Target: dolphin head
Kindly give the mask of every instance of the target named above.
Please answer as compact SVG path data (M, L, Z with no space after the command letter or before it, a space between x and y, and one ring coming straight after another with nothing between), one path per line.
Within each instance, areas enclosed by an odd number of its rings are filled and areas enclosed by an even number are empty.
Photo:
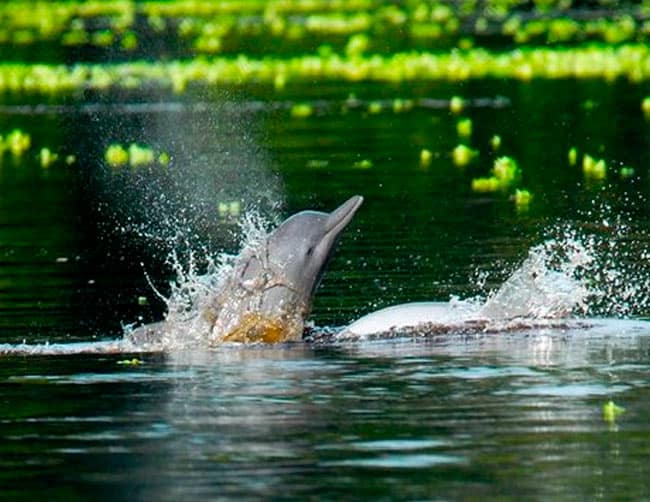
M267 260L275 270L278 270L288 286L303 297L303 301L309 304L326 268L344 228L348 225L363 201L363 197L356 194L330 213L314 211L305 211L297 213L286 220L267 237Z
M363 201L362 196L354 196L330 213L305 211L293 215L263 239L242 251L230 274L218 286L203 309L200 316L192 319L192 333L205 333L208 343L214 345L224 342L269 343L300 340L303 335L305 321L311 309L314 293L343 230L351 220ZM128 336L133 343L147 343L165 337L173 337L179 329L168 318L165 322L139 328Z
M271 343L300 340L303 335L305 321L311 309L314 294L337 242L343 230L351 220L363 201L362 196L354 196L330 213L311 211L304 211L291 216L267 236L264 241L243 252L231 282L220 292L211 332L211 343L216 344L226 341Z

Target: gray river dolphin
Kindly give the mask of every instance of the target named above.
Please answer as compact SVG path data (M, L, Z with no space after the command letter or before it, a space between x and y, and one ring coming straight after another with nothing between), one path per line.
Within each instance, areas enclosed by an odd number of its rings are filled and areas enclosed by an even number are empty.
M217 287L206 304L192 321L185 324L173 322L169 314L165 321L140 327L127 334L127 339L135 345L156 345L166 338L168 343L186 336L206 341L209 346L226 342L257 343L273 343L302 340L306 320L311 310L314 294L343 230L349 223L363 202L363 198L357 194L330 213L314 211L303 211L291 216L259 243L242 251L231 272Z

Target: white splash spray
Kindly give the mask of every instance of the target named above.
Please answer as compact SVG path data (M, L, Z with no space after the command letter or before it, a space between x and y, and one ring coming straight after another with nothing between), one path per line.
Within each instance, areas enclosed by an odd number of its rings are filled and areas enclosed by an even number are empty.
M245 214L239 221L240 254L233 254L225 252L213 253L203 249L201 261L207 263L205 270L201 270L197 263L196 252L192 250L187 254L187 259L183 260L176 251L172 251L167 259L175 277L170 283L170 292L167 297L154 289L156 293L166 304L167 312L165 319L166 327L162 338L159 342L162 350L175 350L207 346L212 323L204 314L209 311L214 304L216 299L223 291L237 259L241 254L257 248L263 243L270 227L279 223L263 216L259 213L252 211Z
M598 317L626 317L646 315L650 302L650 280L649 251L643 248L648 242L648 236L619 221L612 223L603 219L598 225L579 226L564 224L552 229L550 233L555 235L529 250L528 256L501 286L489 295L480 313L494 320L519 317L535 319L550 319L566 317L570 315Z

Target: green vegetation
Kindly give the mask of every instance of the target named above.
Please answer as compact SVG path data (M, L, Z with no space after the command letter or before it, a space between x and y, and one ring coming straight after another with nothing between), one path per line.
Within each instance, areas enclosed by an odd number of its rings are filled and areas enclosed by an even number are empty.
M308 117L313 114L313 108L310 104L306 103L302 103L300 104L295 104L291 109L291 114L293 117L304 118Z
M614 424L618 416L619 416L625 412L625 408L621 407L616 404L610 399L608 402L604 404L602 409L604 421L610 424Z
M431 162L432 158L432 152L428 149L422 149L420 153L420 165L423 167L429 166Z
M518 210L528 207L533 195L519 186L522 173L513 158L504 155L501 135L483 137L481 145L472 144L472 138L481 136L480 123L469 117L477 102L451 93L434 97L376 95L367 100L355 98L355 84L379 83L399 90L404 83L426 86L436 81L458 84L474 80L518 80L600 79L609 82L625 79L633 83L650 82L650 0L613 4L608 0L596 0L588 5L580 0L461 0L457 2L430 0L226 0L222 2L103 0L55 2L16 0L0 3L0 95L9 103L35 102L70 103L115 96L119 99L155 95L165 100L165 93L196 95L215 89L252 88L266 96L276 93L285 104L280 108L291 120L316 120L335 108L300 92L300 100L286 101L297 90L331 84L350 96L335 112L356 110L366 117L387 113L400 114L430 108L444 109L459 142L451 153L452 162L470 178L472 192L510 197ZM123 145L115 143L104 150L104 163L112 168L171 165L170 154L134 143ZM584 154L580 160L576 146L568 150L568 164L581 167L584 180L593 186L609 177L606 161ZM31 136L18 130L0 138L0 151L19 157L31 148ZM76 159L42 145L35 156L43 169L58 163L72 164ZM409 153L421 168L428 168L441 153L425 143ZM217 209L222 217L238 215L240 208L226 200ZM368 170L381 160L359 156L351 167ZM615 173L622 181L635 176L635 168L621 165ZM478 177L477 169L490 169L476 159L496 159L490 171ZM646 119L650 119L650 97L645 97L639 106ZM328 160L312 159L305 164L311 168L327 167ZM583 109L591 111L597 107L595 100L583 99Z
M460 137L469 138L472 134L472 120L469 118L461 118L457 123L457 132Z
M258 83L280 91L293 84L370 81L391 83L439 80L455 82L484 78L509 79L625 78L635 82L650 80L650 0L617 5L601 0L588 8L578 0L498 0L449 2L426 0L412 0L398 3L382 0L232 0L219 2L175 1L77 1L55 2L17 0L0 3L0 94L65 96L82 91L162 88L181 94L192 86L238 86ZM460 114L467 104L458 96L448 104L453 114ZM369 107L369 114L381 111L376 102ZM650 110L650 104L643 102L642 110Z
M452 158L455 165L459 167L463 167L469 164L472 160L478 156L479 152L463 144L460 144L454 148L452 154Z
M578 154L577 147L573 147L569 150L568 155L568 161L571 166L575 166L577 162Z
M13 129L3 141L0 135L0 154L6 150L9 150L12 155L16 157L22 156L31 146L31 136L27 133L24 132L19 129Z
M119 365L126 366L138 366L143 364L145 363L141 360L137 358L134 358L130 359L121 360L117 361L118 366Z
M521 212L527 210L530 204L532 197L531 193L525 189L516 189L513 198L515 205L516 209Z
M40 151L39 157L41 166L43 168L47 168L51 166L58 158L58 154L54 153L47 147L43 147Z
M619 174L622 180L623 179L627 179L631 178L635 175L635 171L634 168L628 166L624 166L620 168Z
M455 114L457 114L461 113L465 106L465 102L464 101L461 97L457 96L453 96L450 101L449 107L451 112Z
M6 63L0 64L0 93L16 94L51 95L71 94L84 90L104 91L111 89L142 89L156 87L182 93L190 86L203 86L261 84L276 88L278 79L286 83L313 84L329 82L351 82L367 81L389 83L438 80L458 82L474 79L499 78L526 80L534 79L599 78L610 80L622 78L637 82L650 80L650 45L625 45L619 47L595 46L558 50L540 48L499 53L480 49L439 54L420 52L400 53L387 56L376 55L351 58L334 54L326 56L312 55L276 59L271 57L255 59L242 55L235 58L221 57L181 61L147 62L143 61L108 64L77 63L73 65ZM398 108L408 106L407 102L393 104ZM451 108L455 110L458 105L452 100Z
M495 193L510 194L510 198L513 202L517 213L523 213L527 211L533 197L531 193L526 189L518 188L521 178L521 171L516 161L513 158L506 156L495 159L490 177L479 177L472 179L471 186L472 191L479 193Z
M162 166L167 166L171 160L169 156L166 152L161 152L157 157L153 149L149 147L139 145L135 143L131 143L126 150L121 144L112 144L108 146L105 152L104 158L106 162L110 167L117 168L129 165L134 168L153 164L157 161Z
M92 47L102 50L116 49L129 53L137 50L143 40L159 37L162 41L161 51L177 50L179 55L251 52L255 45L249 42L264 40L278 52L295 52L297 46L312 52L325 43L350 56L368 52L394 52L406 42L417 49L459 48L463 50L486 43L505 45L538 44L561 45L596 41L611 44L648 41L650 34L650 1L614 3L606 0L595 1L588 10L580 0L498 0L449 2L425 0L412 0L398 3L385 0L231 0L216 2L198 2L189 0L137 2L133 0L48 2L6 1L0 7L0 45L28 47L40 43L57 44L63 48ZM616 7L625 7L623 15Z
M363 159L354 163L353 167L359 169L368 169L372 168L374 164L373 163L370 159Z
M108 147L105 153L105 159L108 165L112 167L119 167L123 166L127 164L129 159L129 154L121 145L117 144L113 144Z
M521 177L521 172L515 160L510 157L504 156L496 159L493 166L490 177L476 178L472 180L472 190L478 192L493 192L500 191L507 192L517 184Z
M238 218L241 214L242 209L240 201L232 201L228 202L220 202L217 207L219 217L223 219L228 218Z
M589 181L594 181L598 182L602 181L606 178L607 172L607 167L605 161L602 159L597 160L590 155L585 154L583 158L582 168L585 179Z

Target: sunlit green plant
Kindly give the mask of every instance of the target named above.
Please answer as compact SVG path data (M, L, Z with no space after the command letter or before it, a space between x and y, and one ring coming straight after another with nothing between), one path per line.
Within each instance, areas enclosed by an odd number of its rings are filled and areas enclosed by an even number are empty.
M31 138L30 134L26 133L19 129L13 129L7 136L5 140L5 145L14 156L18 157L23 155L31 146Z
M457 132L459 136L466 138L470 137L472 134L472 130L473 126L471 118L463 118L458 121L456 125Z
M478 151L471 148L465 145L461 144L455 147L452 153L452 158L455 165L459 167L463 167L467 165L478 156Z
M432 152L428 149L422 149L420 153L419 160L421 166L424 167L429 166L432 160Z
M584 154L583 158L582 167L583 172L585 179L593 181L601 181L605 179L607 174L607 167L604 159L596 159L588 154Z
M39 158L41 167L45 168L49 168L52 164L58 160L58 154L54 153L48 147L42 147L39 153Z
M512 157L504 156L496 159L491 171L492 176L485 178L475 178L472 182L472 190L480 192L508 191L518 182L521 172L516 162Z

